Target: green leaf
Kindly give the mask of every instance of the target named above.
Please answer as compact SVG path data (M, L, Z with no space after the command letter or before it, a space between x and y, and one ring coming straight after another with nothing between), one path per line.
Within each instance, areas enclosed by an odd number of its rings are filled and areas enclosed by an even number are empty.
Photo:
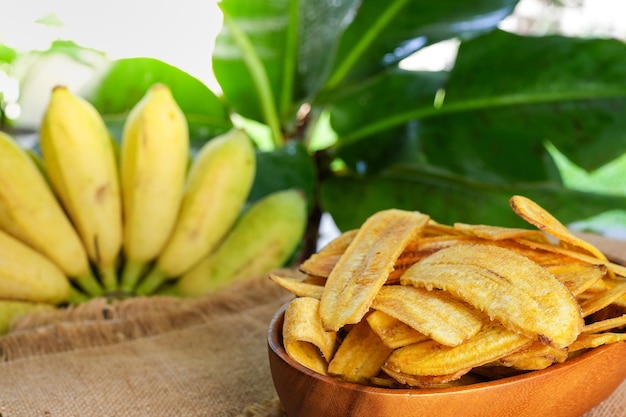
M340 141L347 143L361 142L364 149L372 139L388 133L393 136L399 126L417 121L419 150L427 163L483 181L506 182L559 181L559 174L545 146L547 142L554 144L564 154L585 169L594 169L623 153L626 148L626 119L622 116L626 109L626 44L613 40L564 38L559 36L541 37L524 37L500 31L494 32L462 43L455 66L445 87L445 98L442 106L434 106L426 100L412 102L410 97L399 96L392 111L368 113L368 118L355 116L351 129L344 128ZM364 92L339 105L354 106Z
M334 69L327 86L330 90L347 80L363 79L377 73L386 67L396 65L399 61L425 46L447 39L459 36L467 37L494 29L500 21L512 12L518 0L491 0L476 2L462 2L455 0L441 0L436 2L428 0L391 0L389 1L364 1L351 25L346 30L341 40Z
M17 51L5 45L1 44L0 45L0 63L6 63L10 64L18 56Z
M304 146L299 142L288 141L283 148L272 151L257 153L257 169L253 186L248 199L251 202L256 201L268 194L275 191L292 188L300 189L306 196L310 205L315 201L314 191L315 177L315 169L313 161Z
M429 151L432 156L445 154L464 142L471 142L478 148L518 146L525 141L524 148L538 150L545 141L551 142L570 159L586 169L594 169L611 160L626 149L626 121L623 116L626 110L626 45L618 40L569 38L560 36L525 37L497 31L461 44L455 67L450 76L440 117L433 113L428 123L430 129L440 137L451 126L463 125L444 143L433 138L424 140L435 146ZM486 166L501 174L512 166L497 166L496 158L507 161L513 152L493 156ZM485 163L474 158L474 163Z
M229 130L233 126L227 109L218 97L204 84L200 80L177 68L159 60L151 58L130 58L114 61L107 70L95 84L96 88L86 96L102 114L115 135L118 139L126 116L130 110L144 95L151 86L157 83L163 83L169 87L174 97L187 119L190 129L190 135L193 141L201 143Z
M44 55L62 54L81 64L94 67L94 61L97 65L101 61L95 61L95 55L103 60L105 56L104 52L82 46L70 40L54 40L51 44L48 50L41 52L41 55L46 56Z
M581 219L618 207L626 207L626 196L613 196L568 190L554 183L518 184L496 185L471 180L467 178L427 168L405 167L397 166L376 177L357 177L351 176L331 178L323 183L321 189L321 201L324 209L330 213L340 230L347 230L358 227L365 219L376 211L392 207L410 210L417 210L429 215L436 221L446 224L460 222L518 227L530 227L510 209L508 201L511 196L517 194L526 196L536 201L566 224Z
M415 108L433 108L437 92L444 84L447 78L447 72L416 72L392 68L374 77L323 97L329 103L327 108L331 116L331 123L338 136L336 153L352 170L362 174L375 172L391 164L401 161L422 161L421 152L416 141L419 136L420 128L418 123L403 123L381 132L375 130L376 122L392 120L399 114L403 114ZM351 138L355 131L363 132L370 126L374 127L372 135L367 135L367 140L359 141Z
M213 56L213 67L215 75L225 95L234 110L245 117L272 125L277 116L283 124L289 124L294 116L298 103L319 88L330 70L331 59L341 33L354 13L359 1L355 0L223 0L219 4L225 16L225 24L216 41Z

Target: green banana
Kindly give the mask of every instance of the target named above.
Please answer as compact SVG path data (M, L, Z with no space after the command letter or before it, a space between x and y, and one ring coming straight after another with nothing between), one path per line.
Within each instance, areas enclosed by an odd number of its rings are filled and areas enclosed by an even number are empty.
M102 289L91 269L86 252L79 237L39 169L25 151L9 136L0 132L0 228L46 256L60 268L64 274L74 281L86 292L91 295L101 295Z
M69 280L59 268L46 257L19 240L5 232L0 231L0 299L7 299L57 304L66 302L70 299L71 291Z
M233 282L266 275L272 270L282 266L294 252L303 236L308 219L306 201L302 192L292 189L272 193L251 205L243 214L223 241L215 250L178 279L168 292L172 294L195 297L217 290Z
M9 332L14 322L29 313L37 311L51 311L56 308L54 305L45 303L40 303L25 301L0 299L0 335L3 335Z
M242 210L252 185L256 169L256 162L254 148L248 135L242 129L232 129L231 131L207 142L198 153L191 165L178 219L171 237L157 259L153 268L137 287L137 293L146 295L153 292L167 280L181 275L213 250L230 229Z
M156 84L150 88L144 96L133 108L128 116L123 130L120 153L120 171L124 217L124 248L125 262L122 278L121 288L128 291L133 289L147 264L156 258L163 248L174 226L182 198L189 157L189 139L188 126L184 115L174 99L168 87L162 84Z
M111 290L117 288L117 263L122 244L122 217L121 198L116 161L110 135L100 114L88 101L74 94L66 87L58 86L53 89L49 103L43 118L40 133L40 143L43 160L52 187L79 233L90 259L97 269L106 289Z

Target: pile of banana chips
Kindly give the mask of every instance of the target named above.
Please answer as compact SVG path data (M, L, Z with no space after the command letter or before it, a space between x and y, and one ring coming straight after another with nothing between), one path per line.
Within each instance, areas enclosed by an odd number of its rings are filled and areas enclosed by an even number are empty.
M367 219L359 229L345 232L301 264L297 270L278 270L269 274L272 280L295 295L285 310L283 329L284 348L291 358L316 372L359 384L394 388L455 386L496 379L549 367L600 345L626 340L626 334L621 330L626 324L626 268L610 261L597 248L573 234L553 216L535 202L523 196L514 196L509 200L513 211L536 228L528 229L466 224L442 225L420 212L391 209L378 212Z

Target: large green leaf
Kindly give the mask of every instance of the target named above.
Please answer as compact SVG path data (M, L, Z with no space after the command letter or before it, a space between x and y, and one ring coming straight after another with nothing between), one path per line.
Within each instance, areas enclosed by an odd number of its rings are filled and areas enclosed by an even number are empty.
M423 158L417 142L421 129L418 123L402 123L392 128L369 135L366 141L351 140L351 136L355 130L374 124L379 120L393 120L398 114L402 114L415 108L432 108L437 91L442 88L447 78L447 72L424 72L408 71L397 68L390 68L376 76L324 96L331 119L331 123L339 138L336 148L336 156L342 159L351 170L364 174L378 171L391 164L401 161L420 162Z
M495 185L471 180L467 178L427 168L403 167L398 166L380 175L368 178L351 176L330 178L323 183L321 189L321 201L323 208L331 214L338 227L342 230L348 230L359 226L365 219L376 211L392 207L410 210L417 210L430 215L434 220L446 224L458 222L524 227L530 226L512 212L508 204L509 197L516 194L524 195L536 201L565 223L586 218L613 208L626 207L626 196L612 196L564 189L557 184L549 183Z
M346 30L341 40L333 72L329 81L328 87L333 88L346 80L364 79L389 66L396 65L399 61L425 46L443 40L459 36L467 37L497 28L498 23L512 12L518 0L489 0L466 2L455 0L390 0L388 1L364 1L353 22Z
M509 176L510 171L520 170L529 157L543 158L539 151L545 141L551 142L570 159L587 170L597 168L626 151L626 121L623 116L626 111L626 44L617 40L568 38L560 36L524 37L500 31L496 31L480 38L463 43L446 89L446 93L440 116L435 115L425 122L428 127L423 140L430 145L429 154L443 164L443 156L453 154L455 171L468 173L460 164L473 164L472 170L491 170ZM466 158L468 144L482 150L499 147L499 152L485 153L485 158ZM449 134L449 126L455 126L454 134ZM526 149L525 155L518 154L521 148ZM458 148L463 146L463 151L455 154Z
M224 26L217 39L213 55L213 70L225 96L236 112L248 118L266 123L272 128L275 137L280 135L281 125L291 124L298 103L307 95L315 91L325 78L330 68L331 59L340 35L354 13L359 0L224 0L219 3L224 15Z
M430 95L398 95L397 89L386 91L379 89L380 96L390 92L395 99L388 111L377 109L374 113L358 104L367 100L370 86L365 86L347 98L337 100L333 105L333 111L342 117L334 119L342 134L339 138L340 143L350 143L354 149L366 148L382 135L395 136L398 127L410 122L418 126L418 147L426 162L472 178L490 182L533 181L558 180L559 176L544 144L548 141L583 168L593 169L626 152L626 119L622 116L626 110L626 47L622 42L612 40L567 38L558 36L544 37L524 37L499 31L488 34L462 43L455 66L445 87L445 98L440 105L434 105Z
M162 61L151 58L128 58L114 61L95 84L96 88L88 94L88 98L102 114L114 134L119 138L120 131L128 111L139 101L151 86L157 83L162 83L168 85L174 97L187 119L190 129L190 136L194 142L201 143L229 130L233 125L226 107L221 101L204 83L187 73Z

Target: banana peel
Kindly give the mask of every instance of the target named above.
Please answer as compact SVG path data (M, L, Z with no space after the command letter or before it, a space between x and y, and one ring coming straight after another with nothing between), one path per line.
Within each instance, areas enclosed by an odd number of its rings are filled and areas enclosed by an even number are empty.
M294 252L303 236L308 219L306 199L300 191L295 189L288 189L269 194L249 207L216 249L178 279L168 292L184 296L197 297L220 289L235 282L248 278L267 276L269 272L282 266Z

